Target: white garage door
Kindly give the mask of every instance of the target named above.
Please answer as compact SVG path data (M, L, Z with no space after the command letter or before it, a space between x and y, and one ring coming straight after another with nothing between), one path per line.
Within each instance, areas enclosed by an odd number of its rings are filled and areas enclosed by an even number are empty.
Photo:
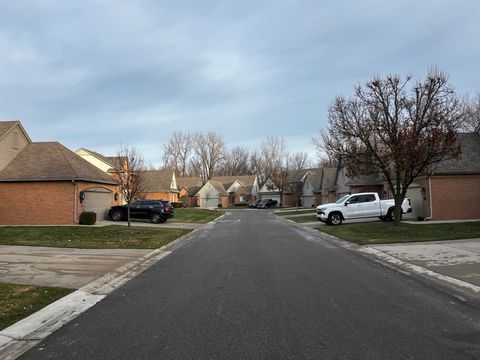
M97 215L97 220L103 220L107 219L109 210L111 206L113 198L113 193L109 192L104 189L90 189L85 192L84 207L85 211L94 211Z
M218 208L219 203L221 203L220 199L216 197L212 197L214 198L200 198L200 208L209 209L213 209Z

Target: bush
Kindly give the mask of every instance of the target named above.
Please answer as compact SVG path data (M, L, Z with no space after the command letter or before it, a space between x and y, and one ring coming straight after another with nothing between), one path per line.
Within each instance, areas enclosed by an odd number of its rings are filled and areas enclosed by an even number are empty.
M92 225L96 223L96 213L94 212L85 212L85 211L80 214L79 223L79 224L84 225Z
M170 203L173 207L174 208L180 208L184 207L184 206L183 202L172 202Z
M238 207L245 207L249 205L245 203L238 203L240 204L236 204L233 206Z

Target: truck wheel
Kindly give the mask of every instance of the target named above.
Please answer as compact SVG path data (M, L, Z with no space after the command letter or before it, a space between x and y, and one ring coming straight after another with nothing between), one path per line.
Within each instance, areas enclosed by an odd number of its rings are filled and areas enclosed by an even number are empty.
M339 213L331 213L328 217L328 223L335 226L341 224L343 220L342 215Z
M120 221L122 217L122 212L119 210L115 210L111 213L111 217L113 221Z
M388 211L387 215L387 219L390 221L395 221L395 213L394 208L390 208ZM402 219L402 213L400 213L400 222Z
M162 218L163 218L160 214L156 213L155 213L151 215L151 222L155 224L161 223L162 222Z

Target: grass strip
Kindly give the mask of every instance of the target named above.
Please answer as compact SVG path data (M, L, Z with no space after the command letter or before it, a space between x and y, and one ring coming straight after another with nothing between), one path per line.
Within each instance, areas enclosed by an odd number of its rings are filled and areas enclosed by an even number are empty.
M279 216L284 216L297 215L306 214L304 215L310 214L315 215L315 209L311 208L313 209L304 209L292 211L275 211L274 213Z
M211 210L195 208L176 208L174 213L174 217L168 220L168 222L174 222L201 223L199 224L207 223L214 220L225 213L223 211L215 210Z
M126 249L130 248L139 249L152 249L160 247L192 231L188 229L174 228L148 227L138 227L132 226L130 232L126 226L118 225L100 227L63 226L27 227L0 227L0 245L44 246L44 247L107 249Z
M362 245L414 242L448 240L480 238L480 221L478 222L450 223L434 224L407 224L403 223L398 227L393 226L393 223L378 222L374 223L344 224L337 226L324 226L316 228L317 230L334 235L345 240Z
M10 284L6 283L0 283L0 330L1 330L32 314L51 303L74 291L73 289L69 289L52 287L44 287L29 285Z
M311 214L309 215L286 217L286 219L293 221L297 223L317 222L318 222L318 220L315 214Z

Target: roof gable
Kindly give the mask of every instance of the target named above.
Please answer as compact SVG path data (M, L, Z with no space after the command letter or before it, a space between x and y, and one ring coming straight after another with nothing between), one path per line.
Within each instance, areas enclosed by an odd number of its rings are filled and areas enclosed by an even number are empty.
M174 170L166 169L164 170L148 170L144 172L143 177L143 184L144 192L162 192L179 191L177 184L176 185Z
M21 122L17 120L12 120L14 121L0 121L0 140L13 130L16 127L18 127L25 137L30 144L32 142L30 138L25 130L21 124Z
M114 179L58 142L36 142L28 145L0 172L0 181L64 181L79 180L113 184L117 184Z

